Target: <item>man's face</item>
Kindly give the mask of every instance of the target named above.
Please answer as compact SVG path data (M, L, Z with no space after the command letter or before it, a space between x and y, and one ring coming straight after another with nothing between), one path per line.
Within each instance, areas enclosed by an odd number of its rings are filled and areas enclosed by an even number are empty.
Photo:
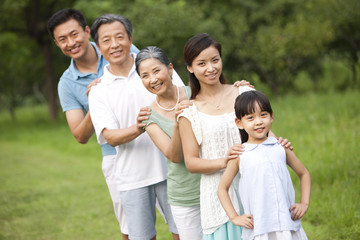
M70 57L76 60L82 58L87 53L89 46L90 30L88 26L86 26L85 30L81 27L77 21L72 19L55 27L54 32L54 40L56 44L66 56Z
M123 24L118 21L114 21L114 22L101 25L98 29L98 47L104 58L111 64L121 65L125 63L129 59L130 55L130 50L132 42L132 38L129 39L129 37Z

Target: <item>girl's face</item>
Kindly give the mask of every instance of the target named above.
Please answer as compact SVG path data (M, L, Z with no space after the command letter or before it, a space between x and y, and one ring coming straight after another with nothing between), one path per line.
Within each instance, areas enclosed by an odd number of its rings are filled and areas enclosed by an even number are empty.
M239 129L244 129L247 133L249 137L247 142L250 143L255 144L259 144L266 140L267 139L267 135L270 130L271 125L273 121L273 115L266 111L261 111L261 110L258 104L256 102L255 112L244 116L240 119L236 118L235 122Z
M219 52L214 46L210 46L202 51L193 61L191 66L186 67L190 73L194 73L194 74L201 84L211 84L218 83L219 81L222 70L222 61Z
M153 58L149 58L141 62L139 66L139 75L146 89L150 92L157 95L161 95L163 93L167 90L169 86L172 86L172 82L171 78L173 73L173 66L172 64L168 67L157 59Z

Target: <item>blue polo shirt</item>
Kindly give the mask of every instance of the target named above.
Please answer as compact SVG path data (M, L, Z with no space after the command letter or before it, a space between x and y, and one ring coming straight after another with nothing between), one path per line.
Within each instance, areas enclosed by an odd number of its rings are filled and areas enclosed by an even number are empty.
M63 112L76 109L82 109L86 114L89 109L88 99L86 93L87 87L93 80L102 76L104 67L108 63L103 57L98 50L94 42L90 42L96 51L98 58L97 70L97 74L91 73L82 73L78 71L76 67L73 59L71 59L70 65L66 71L61 75L58 85L58 92L60 100L61 105ZM103 156L116 154L116 150L108 144L102 144L101 147ZM136 46L132 45L130 51L138 54L139 50Z

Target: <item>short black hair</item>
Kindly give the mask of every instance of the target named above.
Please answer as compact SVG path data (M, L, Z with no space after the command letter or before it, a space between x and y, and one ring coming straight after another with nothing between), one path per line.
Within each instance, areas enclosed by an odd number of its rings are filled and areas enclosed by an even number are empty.
M47 29L52 38L54 38L54 30L57 26L66 22L72 19L76 20L83 29L85 30L87 24L84 16L79 10L68 8L59 11L54 14L48 21L47 25Z
M123 24L128 35L129 40L130 39L132 35L132 26L131 21L127 18L123 16L112 14L106 14L97 18L94 22L91 27L91 35L94 42L99 45L98 32L99 27L104 24L109 24L114 22L117 21Z
M251 90L253 91L248 91L244 92L241 94L236 98L234 106L236 118L241 119L246 115L247 115L251 114L255 112L256 104L258 104L260 108L261 111L265 111L273 115L273 111L269 100L264 93L261 92L257 90ZM245 130L241 129L240 130L241 139L242 143L249 141L248 140L248 134Z

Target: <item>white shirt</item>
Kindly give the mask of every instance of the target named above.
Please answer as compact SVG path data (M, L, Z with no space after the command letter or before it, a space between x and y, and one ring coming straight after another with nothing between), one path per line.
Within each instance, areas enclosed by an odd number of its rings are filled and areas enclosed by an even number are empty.
M117 76L110 73L108 69L109 64L104 67L104 74L101 78L101 83L91 89L89 96L89 103L90 113L97 137L98 142L101 144L107 143L102 134L103 129L120 129L127 128L137 123L137 118L140 108L150 105L155 100L155 95L147 91L135 69L135 62L127 77ZM147 133L143 133L135 139L127 143L116 146L117 154L115 168L115 176L119 191L125 191L155 184L166 179L167 170L166 159L164 156L153 143ZM178 85L184 85L177 74L174 74L174 83ZM132 54L135 60L136 55Z

